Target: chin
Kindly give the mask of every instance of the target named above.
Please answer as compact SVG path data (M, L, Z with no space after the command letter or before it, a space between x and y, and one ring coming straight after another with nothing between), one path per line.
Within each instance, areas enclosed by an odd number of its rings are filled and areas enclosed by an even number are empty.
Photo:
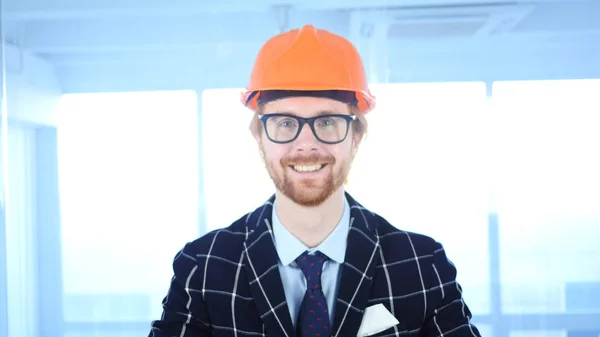
M318 185L313 183L308 184L305 182L296 183L290 182L285 185L282 192L289 198L296 203L302 206L311 207L319 206L329 198L335 191L332 184L327 182L332 180L325 180Z
M304 207L315 207L319 206L325 202L329 197L324 195L318 196L308 195L305 195L301 196L287 196L293 201L297 204Z

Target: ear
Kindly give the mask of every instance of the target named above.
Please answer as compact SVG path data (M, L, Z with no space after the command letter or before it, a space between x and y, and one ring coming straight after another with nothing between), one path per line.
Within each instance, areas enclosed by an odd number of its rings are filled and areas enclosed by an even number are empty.
M256 142L259 147L261 146L262 142L261 135L257 133L253 133L252 136Z
M263 146L261 136L256 136L254 137L257 143L257 149L262 162L266 164L266 160Z
M353 132L352 137L352 142L351 146L352 148L352 156L354 157L358 151L359 148L363 137Z

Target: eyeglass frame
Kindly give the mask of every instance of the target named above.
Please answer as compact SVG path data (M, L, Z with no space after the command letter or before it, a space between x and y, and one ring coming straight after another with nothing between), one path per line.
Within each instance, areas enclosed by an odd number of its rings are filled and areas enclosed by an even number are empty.
M257 117L262 121L265 133L267 137L271 142L279 144L285 144L290 143L296 140L302 131L305 124L308 124L315 138L319 141L326 144L332 145L341 143L346 140L349 130L351 124L357 120L355 115L335 114L325 114L313 117L305 118L283 113L276 113L272 114L262 114ZM314 122L319 119L328 117L338 117L343 118L346 122L346 128L344 136L340 141L324 141L318 136L314 126ZM286 141L278 141L273 139L269 134L267 124L268 119L272 117L288 117L297 120L299 125L295 136Z

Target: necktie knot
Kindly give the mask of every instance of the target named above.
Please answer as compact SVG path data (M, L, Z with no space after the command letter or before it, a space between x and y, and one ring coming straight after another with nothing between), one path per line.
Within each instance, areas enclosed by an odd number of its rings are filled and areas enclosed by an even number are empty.
M310 254L306 251L296 259L297 266L299 266L306 278L307 282L307 289L321 289L321 275L323 267L324 262L328 260L327 256L320 252L316 252L315 254Z

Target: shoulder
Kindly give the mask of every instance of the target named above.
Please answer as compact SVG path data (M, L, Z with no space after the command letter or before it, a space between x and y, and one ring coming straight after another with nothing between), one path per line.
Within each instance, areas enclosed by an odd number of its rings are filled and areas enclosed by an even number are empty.
M403 230L392 225L384 218L378 214L374 214L378 224L377 229L377 233L384 258L394 261L411 261L418 260L421 262L426 262L433 263L433 256L443 252L443 245L434 238L424 234Z
M441 248L441 244L431 237L423 234L403 230L391 224L384 217L364 206L349 195L347 195L348 200L352 209L357 210L356 216L362 216L367 227L374 228L376 238L384 254L388 253L402 255L412 255L413 259L416 256L430 255ZM373 226L369 225L372 222Z
M238 264L239 257L244 248L243 244L249 234L249 228L247 222L250 214L246 214L235 221L227 227L211 231L188 243L184 246L183 251L194 256L197 260L201 260L211 256L223 259L230 259Z
M268 213L271 209L272 201L272 197L263 204L250 212L243 215L226 227L211 231L192 241L186 243L182 249L176 254L174 261L174 268L176 272L187 273L192 268L196 274L200 274L207 273L208 270L220 270L217 274L211 273L217 277L227 277L229 272L235 273L238 269L244 256L245 246L246 241L252 233L261 227L261 219L268 217Z
M195 289L220 289L224 286L229 285L229 280L234 280L244 253L244 243L247 233L246 216L243 216L227 227L211 231L192 241L187 242L176 254L172 264L175 277L182 284L186 281L186 286Z
M376 214L378 221L377 229L381 252L377 268L385 271L393 278L403 278L406 285L412 282L413 289L424 289L444 285L452 285L456 278L457 271L454 265L448 257L442 243L430 236L400 229L391 225L386 219ZM415 275L413 279L407 279L406 275Z

